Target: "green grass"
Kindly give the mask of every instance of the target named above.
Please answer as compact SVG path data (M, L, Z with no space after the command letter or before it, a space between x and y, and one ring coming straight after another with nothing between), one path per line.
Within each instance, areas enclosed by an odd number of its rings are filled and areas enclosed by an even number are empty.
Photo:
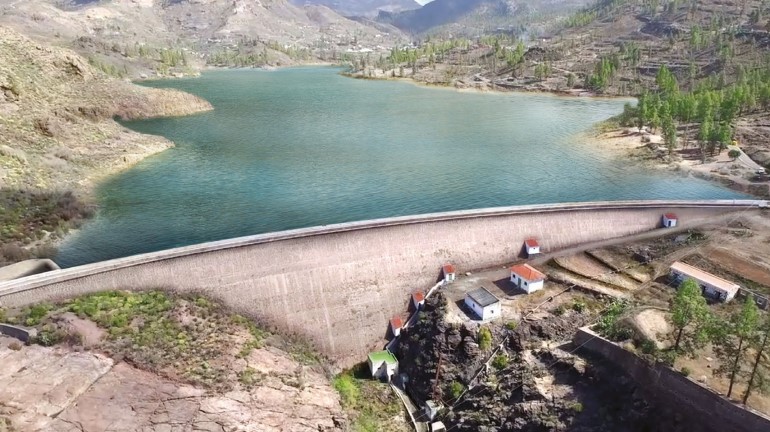
M389 387L389 385L363 377L369 373L363 370L367 365L361 365L353 370L344 372L334 377L332 381L333 386L340 396L342 406L350 416L352 423L350 430L356 432L375 432L393 430L393 416L405 416L402 403Z

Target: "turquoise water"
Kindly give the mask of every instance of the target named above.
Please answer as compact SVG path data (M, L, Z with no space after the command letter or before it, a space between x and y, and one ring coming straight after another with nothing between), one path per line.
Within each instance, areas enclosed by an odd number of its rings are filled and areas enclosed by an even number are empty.
M58 260L63 267L218 239L339 222L431 212L509 205L593 200L733 198L741 195L705 181L627 167L577 137L593 124L620 112L625 101L554 97L549 95L460 93L452 90L423 88L408 83L352 80L338 75L338 70L327 68L304 68L275 71L238 70L206 72L201 78L150 82L147 86L176 88L202 96L213 104L215 111L190 117L131 122L127 126L141 132L162 135L177 143L177 147L149 159L105 182L98 191L101 213L62 245Z

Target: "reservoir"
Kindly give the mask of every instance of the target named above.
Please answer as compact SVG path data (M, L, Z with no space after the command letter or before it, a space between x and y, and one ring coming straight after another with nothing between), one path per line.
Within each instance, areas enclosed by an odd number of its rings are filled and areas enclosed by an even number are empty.
M178 145L105 181L98 190L99 214L64 242L56 261L65 267L214 240L303 227L376 218L465 209L526 204L629 199L697 199L740 198L745 196L702 180L632 166L603 151L582 134L598 122L620 113L626 100L570 98L536 94L483 94L421 87L405 82L356 80L340 76L337 68L299 68L275 71L231 70L205 72L201 78L144 82L144 86L177 88L210 100L215 111L188 117L150 120L126 123L133 130L167 137Z

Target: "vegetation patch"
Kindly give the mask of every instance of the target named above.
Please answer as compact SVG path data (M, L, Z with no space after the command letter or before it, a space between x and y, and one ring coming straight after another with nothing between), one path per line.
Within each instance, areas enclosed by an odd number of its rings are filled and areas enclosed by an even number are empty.
M106 335L98 346L114 358L124 360L140 368L205 387L220 390L228 390L236 380L248 388L259 383L263 377L256 371L247 367L238 373L233 370L232 362L239 357L247 357L253 349L262 347L271 335L246 318L230 314L219 304L198 296L175 298L160 291L138 292L112 291L83 296L57 305L42 304L1 315L6 322L38 328L38 335L33 342L47 346L65 342L76 345L83 343L79 335L73 332L63 314L69 313L93 322L106 331Z
M42 247L30 248L26 247L34 242L43 240L60 238L71 229L76 228L86 219L93 215L93 208L78 200L72 192L61 192L0 189L0 266L36 257L41 258L51 257L54 252L50 247Z
M395 395L388 385L370 378L366 364L361 364L351 370L346 371L333 378L333 386L340 395L342 405L352 420L351 431L356 432L363 432L396 431L404 429L397 426L396 423L405 416L402 403L399 398Z

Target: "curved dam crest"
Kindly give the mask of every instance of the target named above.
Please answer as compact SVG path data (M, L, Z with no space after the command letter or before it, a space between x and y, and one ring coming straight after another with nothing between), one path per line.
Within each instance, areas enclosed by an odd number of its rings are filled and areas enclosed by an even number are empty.
M742 200L713 200L708 201L624 201L523 206L442 213L339 224L231 239L107 261L36 275L0 284L0 307L15 307L46 301L54 301L94 292L118 289L141 290L160 288L176 292L199 292L217 299L238 312L252 316L283 331L307 337L323 353L343 367L360 362L368 351L383 345L389 318L405 311L411 293L429 288L438 280L441 265L452 261L462 272L502 265L516 260L524 238L535 236L546 253L623 237L658 229L664 212L676 212L681 220L679 229L691 228L727 214L768 207L766 201Z

